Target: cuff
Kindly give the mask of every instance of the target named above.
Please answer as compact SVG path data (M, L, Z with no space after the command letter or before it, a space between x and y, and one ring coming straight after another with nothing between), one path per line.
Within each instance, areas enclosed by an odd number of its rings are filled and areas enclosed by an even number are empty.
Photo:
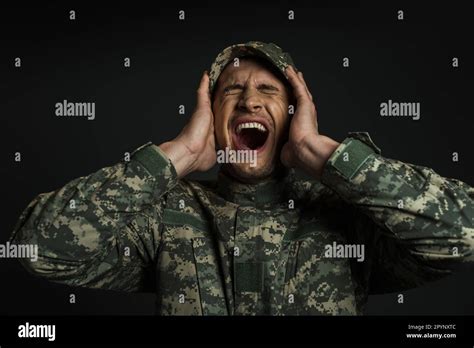
M159 147L150 142L147 143L136 150L132 153L132 160L138 162L159 182L164 182L169 183L165 186L170 186L169 184L173 184L177 182L177 173L170 159L161 151Z
M381 152L379 148L373 143L368 133L364 132L349 133L349 135L334 152L328 160L323 171L321 181L328 186L333 186L335 180L339 180L350 181L361 169L366 161L375 154L380 154Z

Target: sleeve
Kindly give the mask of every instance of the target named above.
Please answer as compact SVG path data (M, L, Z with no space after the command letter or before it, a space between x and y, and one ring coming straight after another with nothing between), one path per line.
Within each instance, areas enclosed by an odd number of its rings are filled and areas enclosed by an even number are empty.
M353 206L357 212L353 221L355 233L363 237L355 239L363 240L365 235L373 259L371 265L370 287L372 293L390 292L414 287L449 274L461 265L472 264L474 240L474 189L465 183L458 180L441 177L431 169L382 157L380 150L373 143L367 133L351 133L332 155L325 166L322 177L322 182L334 191L346 202Z
M126 291L142 291L160 239L158 225L161 218L163 196L177 184L177 174L171 162L157 146L148 143L136 150L131 156L130 161L123 161L113 166L104 168L88 176L77 178L54 192L40 194L30 203L21 216L10 239L10 243L37 246L38 254L37 259L21 259L22 264L32 273L50 280L68 285Z

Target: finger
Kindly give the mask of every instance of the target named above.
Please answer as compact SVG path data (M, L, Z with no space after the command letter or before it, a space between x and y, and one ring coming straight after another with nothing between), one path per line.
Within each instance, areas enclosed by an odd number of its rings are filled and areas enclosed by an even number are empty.
M304 89L306 96L307 99L311 101L312 101L312 96L308 89L303 77L302 72L298 71L298 72L292 67L296 77L298 80L302 85Z
M209 86L209 77L207 71L204 71L197 92L197 106L198 108L203 107L210 107L211 103L210 99Z
M304 79L303 73L300 71L299 73L298 71L298 76L300 80L303 84L305 87L306 91L308 94L311 100L313 100L312 94L310 92Z
M287 73L288 79L290 83L293 88L295 96L298 102L299 101L309 101L311 100L305 86L301 81L297 74L292 66L289 66L286 71Z

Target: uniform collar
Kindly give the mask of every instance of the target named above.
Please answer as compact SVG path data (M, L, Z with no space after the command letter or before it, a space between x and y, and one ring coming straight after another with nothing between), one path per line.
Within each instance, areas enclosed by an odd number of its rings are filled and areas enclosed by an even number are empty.
M240 205L258 206L261 207L279 203L285 200L286 187L291 175L291 171L282 171L279 175L254 184L248 184L240 182L232 178L221 169L218 174L217 183L217 191L220 196L226 200L234 203Z

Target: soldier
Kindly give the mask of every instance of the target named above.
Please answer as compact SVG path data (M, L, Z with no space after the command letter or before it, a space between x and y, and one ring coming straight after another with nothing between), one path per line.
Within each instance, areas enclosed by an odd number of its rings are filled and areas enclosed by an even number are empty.
M152 285L157 297L157 313L164 315L362 315L368 295L409 289L450 274L457 265L473 260L474 189L461 181L441 177L431 169L385 158L366 133L352 133L341 143L319 133L315 105L302 73L297 71L289 55L273 44L250 42L229 47L218 55L209 72L203 74L197 94L197 106L189 122L176 138L159 146L149 143L136 150L131 159L72 181L56 191L39 195L27 207L14 231L12 242L39 245L38 262L22 261L29 271L50 280L70 285L125 291L143 291ZM209 170L216 162L216 148L256 152L255 166L245 163L224 163L216 181L191 181L184 178L189 172ZM298 179L291 168L299 168L310 176L311 180ZM288 114L293 104L295 108L294 116Z

